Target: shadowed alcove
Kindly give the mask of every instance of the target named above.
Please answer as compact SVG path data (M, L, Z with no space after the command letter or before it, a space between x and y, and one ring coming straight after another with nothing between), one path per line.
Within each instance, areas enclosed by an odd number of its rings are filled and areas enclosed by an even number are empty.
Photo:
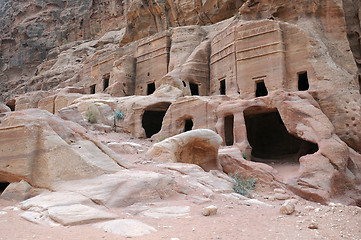
M264 81L258 81L260 82L256 82L256 97L268 96L266 95L268 95L268 91L265 85Z
M145 131L147 139L148 138L149 138L160 131L162 126L163 119L165 115L168 108L169 108L170 104L169 102L161 102L156 104L149 106L146 108L142 117L142 125Z
M189 131L193 129L193 122L192 118L187 118L189 119L185 119L185 121L184 132L185 132Z
M299 138L289 133L286 128L277 110L275 109L270 109L259 107L251 107L244 111L245 120L248 140L252 148L252 160L269 164L270 163L299 163L299 158L307 154L315 153L318 149L318 145Z
M0 196L2 192L7 188L10 183L8 182L0 182Z
M199 95L199 88L198 84L190 82L189 84L191 93L191 95Z
M109 86L110 74L108 73L107 75L106 73L103 77L103 90L105 91L108 87Z
M10 111L15 111L16 100L14 99L12 99L10 100L5 104L12 110Z
M153 93L154 93L155 89L156 89L155 84L154 82L147 84L147 95L149 95Z
M232 146L234 142L234 116L232 115L227 115L229 116L225 116L224 121L224 128L225 142L226 146Z

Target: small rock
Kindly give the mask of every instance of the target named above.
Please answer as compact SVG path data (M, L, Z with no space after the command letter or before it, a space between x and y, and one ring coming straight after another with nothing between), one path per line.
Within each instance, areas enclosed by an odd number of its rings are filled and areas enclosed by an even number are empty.
M273 201L275 200L275 197L274 196L270 196L269 195L268 200Z
M114 220L95 224L93 226L97 228L103 229L104 231L123 236L130 237L134 237L141 236L152 233L152 232L156 232L158 231L154 228L137 220L129 219L122 219L118 220Z
M265 206L270 207L272 207L272 205L265 203L256 199L247 199L249 200L245 200L244 203L248 206L249 206L253 204Z
M295 205L292 201L288 200L286 200L284 204L281 206L280 211L283 214L287 215L291 215L295 210Z
M0 215L4 215L8 213L4 211L0 211Z
M280 200L285 200L289 198L289 196L287 194L277 193L274 195L275 199Z
M280 188L277 188L275 189L274 190L275 193L285 194L286 192L286 191Z
M203 207L202 213L204 216L208 216L215 215L217 212L218 208L216 206L212 205L209 206L204 208Z
M315 212L319 212L323 210L321 208L317 208L316 207Z
M312 221L309 225L308 228L311 229L318 229L318 224L316 222Z
M306 206L305 209L307 211L311 211L315 209L313 206Z

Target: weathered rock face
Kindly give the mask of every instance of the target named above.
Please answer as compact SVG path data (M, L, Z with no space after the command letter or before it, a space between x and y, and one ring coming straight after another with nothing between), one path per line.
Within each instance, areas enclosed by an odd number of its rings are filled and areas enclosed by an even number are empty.
M328 199L347 201L352 204L360 200L354 197L353 191L360 192L359 185L361 180L359 171L354 169L360 169L359 153L356 158L351 158L354 154L352 149L347 146L335 133L335 129L327 117L322 112L316 101L308 93L294 93L276 92L263 98L252 100L241 100L222 103L217 109L218 119L217 130L223 137L225 142L235 146L243 153L243 157L225 152L220 154L220 161L225 171L234 174L238 172L243 174L256 176L265 181L272 181L284 184L301 196L321 202L327 202ZM280 172L275 172L262 165L246 162L243 158L270 164L270 161L281 162L283 158L286 162L292 162L294 156L299 163L299 167L293 174L290 168L284 175ZM228 121L230 115L232 120Z
M200 166L205 170L221 170L220 165L218 161L218 149L222 141L221 137L214 132L210 130L206 129L198 129L183 133L167 139L159 143L154 144L152 148L147 152L147 155L158 160L162 162L180 162L187 163L196 164Z
M50 49L67 43L85 39L89 39L102 35L108 31L125 27L124 5L123 1L116 0L106 1L102 0L90 1L80 1L76 0L64 1L57 0L53 1L35 1L17 2L5 0L0 1L0 33L1 37L0 50L0 68L3 72L0 76L1 90L10 91L15 88L24 81L24 77L34 75L36 67L47 55ZM22 89L19 93L23 92L26 89Z
M161 2L152 0L143 2L136 0L129 1L109 0L80 1L76 0L62 1L58 0L52 1L39 1L15 2L7 0L0 0L0 33L1 37L0 48L0 68L3 72L0 76L0 88L6 91L12 91L17 88L16 93L25 93L27 89L17 87L33 75L38 73L35 68L44 60L51 49L64 44L72 48L72 42L90 39L101 36L112 30L126 29L124 38L121 38L123 44L146 37L173 27L192 25L202 25L214 23L233 16L242 2L234 0L221 1L217 0L209 0L204 2L192 0L186 2L170 0ZM52 59L60 52L52 51L48 58ZM109 43L104 40L101 45Z
M221 164L226 172L254 173L265 182L273 181L309 199L327 203L330 199L352 203L359 202L361 137L360 56L360 2L355 0L261 1L210 0L206 1L127 1L100 1L39 3L32 1L25 4L5 1L0 12L6 14L0 34L5 36L1 43L1 84L5 85L1 97L12 111L37 107L84 125L94 121L88 115L96 116L94 128L110 131L110 127L138 136L158 140L190 130L205 128L217 131L227 148L220 155ZM266 164L249 162L280 158L296 163L296 168L284 175ZM122 111L124 119L114 121L114 111ZM27 91L31 93L12 96Z
M69 180L95 176L107 173L111 173L121 169L117 162L121 163L120 159L112 155L112 151L105 146L88 137L84 128L79 125L72 122L65 121L42 110L28 110L9 113L3 118L0 127L1 142L0 145L1 150L0 165L0 181L5 182L16 182L21 180L25 180L33 186L38 187L51 189L54 183L61 180Z

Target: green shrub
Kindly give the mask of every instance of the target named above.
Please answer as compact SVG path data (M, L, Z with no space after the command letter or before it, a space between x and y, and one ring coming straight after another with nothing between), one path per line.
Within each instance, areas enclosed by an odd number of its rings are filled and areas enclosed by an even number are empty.
M249 177L245 178L241 175L240 174L236 174L234 175L230 175L230 176L233 180L234 183L233 188L235 192L240 194L246 196L248 195L250 191L255 190L253 189L257 186L256 185L257 178L253 177Z
M116 110L114 113L114 131L116 131L116 122L120 120L124 120L124 116L123 112L119 111L121 110Z
M116 121L119 120L123 120L124 118L124 113L118 110L114 112L114 118Z
M98 116L99 118L98 114L97 109L95 105L90 105L88 108L87 112L85 113L86 119L87 117L88 122L92 123L96 123L98 120Z
M247 160L247 155L244 153L242 153L243 158L246 160Z

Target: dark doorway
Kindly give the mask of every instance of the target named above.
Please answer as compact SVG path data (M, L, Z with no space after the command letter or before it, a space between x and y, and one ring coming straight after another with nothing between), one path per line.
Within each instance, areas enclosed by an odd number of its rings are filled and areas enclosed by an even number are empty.
M147 95L149 95L153 93L154 93L154 92L156 88L155 87L155 83L154 82L152 83L147 84Z
M226 95L226 81L225 80L221 80L220 83L220 95Z
M186 119L185 122L184 132L186 132L192 130L193 126L193 120L191 119Z
M15 111L16 100L14 99L12 99L10 100L5 104L12 110L10 111Z
M358 77L359 89L360 87L359 92L361 95L361 75L359 75Z
M95 94L96 88L96 84L92 85L90 87L90 94Z
M227 115L229 116L225 116L224 121L224 126L225 142L226 146L232 146L234 142L234 115Z
M318 149L318 145L299 138L290 134L287 130L278 112L279 111L268 112L264 112L253 111L257 108L246 109L244 113L248 140L252 148L252 158L266 159L265 162L269 159L290 159L290 161L298 161L299 157L303 156L303 155L315 153Z
M303 73L298 73L298 90L301 91L307 91L309 89L309 85L307 72L301 72Z
M198 84L196 84L191 82L189 83L190 87L191 95L199 95L199 88Z
M2 192L7 188L10 183L8 182L0 182L0 196Z
M105 74L103 77L103 89L104 91L108 88L109 84L110 74Z
M264 81L258 81L260 82L256 82L256 97L267 96L268 94L267 88L266 87Z
M146 134L146 137L149 138L160 131L162 126L162 122L165 115L166 111L145 111L143 117L142 121L142 125L145 130Z
M149 138L160 131L162 126L163 119L165 115L168 108L169 108L170 104L169 102L161 102L146 108L142 118L142 125L145 131L147 139L148 138Z

